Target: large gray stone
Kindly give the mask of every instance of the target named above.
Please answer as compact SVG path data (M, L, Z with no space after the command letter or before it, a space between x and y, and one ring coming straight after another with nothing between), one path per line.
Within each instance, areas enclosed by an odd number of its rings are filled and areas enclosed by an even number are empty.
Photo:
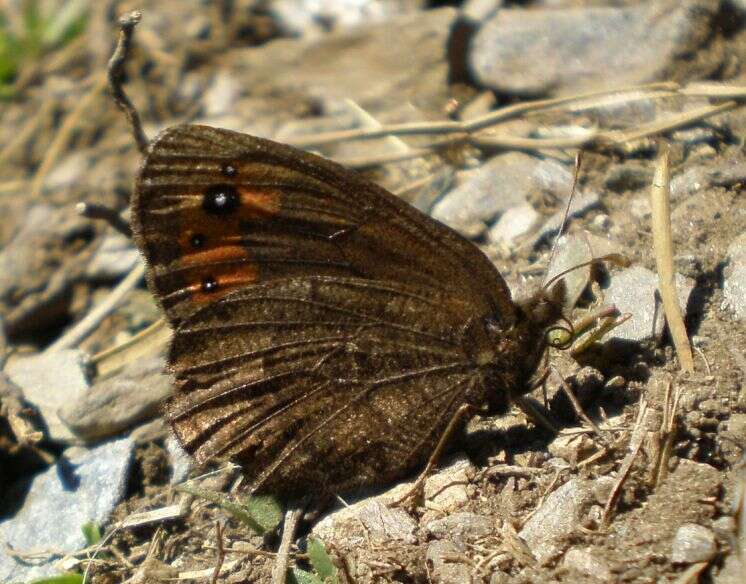
M71 349L44 353L28 357L11 360L8 364L5 371L8 376L22 391L25 400L37 407L47 426L47 432L50 439L67 443L75 443L77 439L60 417L59 412L60 408L81 398L88 391L87 369L87 356L81 351Z
M418 525L414 519L400 507L389 507L388 502L406 491L407 484L391 492L392 498L377 497L366 499L329 514L316 524L313 529L313 534L323 540L332 543L350 547L361 545L367 542L388 543L397 541L412 544L416 542Z
M124 494L134 447L133 440L127 438L104 444L92 450L73 448L54 466L34 478L21 508L14 517L0 523L0 539L16 552L23 553L53 550L61 554L72 552L85 546L86 542L80 527L90 522L100 525L107 521L111 513ZM0 582L21 582L61 572L53 563L59 556L46 562L20 563L3 545L0 549Z
M88 391L64 404L59 411L59 416L76 435L86 441L91 442L115 435L158 414L164 400L172 393L173 378L164 372L165 362L164 357L155 357L136 361L129 365L117 376L97 383Z
M543 504L531 517L524 526L519 535L527 544L531 552L540 564L545 560L551 557L561 549L559 539L571 533L577 526L584 514L594 501L592 482L575 478L570 480L547 497Z
M478 32L471 47L469 61L475 77L481 84L501 92L518 94L565 93L628 86L661 79L677 57L697 47L709 33L708 20L717 8L718 0L657 0L628 7L601 7L548 10L503 9L498 11Z
M637 342L658 337L662 333L665 320L661 302L656 300L656 294L658 287L658 276L653 272L641 266L633 266L611 276L611 282L605 293L605 300L607 304L614 304L621 313L629 313L633 316L623 324L610 332L607 338L613 338ZM677 273L675 278L679 301L684 317L686 313L686 309L689 297L693 289L693 283Z
M105 236L92 258L86 269L86 276L91 279L101 279L112 280L126 275L142 259L139 252L134 246L131 239L113 230Z
M238 49L227 55L225 66L242 79L244 86L250 88L252 96L300 95L320 99L334 98L350 99L374 115L384 109L397 107L404 101L418 107L426 104L433 113L447 98L447 42L451 27L458 13L450 7L401 16L381 23L333 32L317 39L278 39L261 47Z
M486 228L486 224L491 222L501 214L514 207L525 204L530 195L546 191L562 199L570 193L573 177L570 171L555 161L536 158L520 152L509 152L492 158L477 169L462 175L460 184L450 192L434 207L432 215L435 219L447 224L467 237L478 237Z
M459 544L474 541L482 537L489 535L494 529L495 524L493 519L485 516L469 512L459 512L431 521L425 526L425 530L436 539L448 539Z
M689 563L706 562L712 559L717 552L717 546L714 535L712 531L703 526L691 523L683 525L677 530L672 546L671 560L675 563Z

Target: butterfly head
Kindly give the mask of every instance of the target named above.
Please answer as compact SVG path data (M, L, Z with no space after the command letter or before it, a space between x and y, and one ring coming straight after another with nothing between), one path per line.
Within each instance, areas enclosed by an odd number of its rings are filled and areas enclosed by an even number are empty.
M571 344L573 336L572 324L563 314L566 296L566 287L562 279L549 287L543 287L527 299L517 304L518 314L517 320L509 333L515 339L516 345L522 347L525 351L524 357L526 364L532 375L547 346L562 349L566 348Z

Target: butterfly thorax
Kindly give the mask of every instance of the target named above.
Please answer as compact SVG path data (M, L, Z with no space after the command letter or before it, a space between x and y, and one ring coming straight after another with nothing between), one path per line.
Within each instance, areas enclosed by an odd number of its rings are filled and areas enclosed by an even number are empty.
M472 361L480 371L483 391L475 395L476 407L486 407L490 414L504 413L515 398L528 392L542 357L547 347L547 328L562 317L562 300L565 288L556 287L551 291L541 290L526 300L515 305L516 311L514 318L507 322L491 314L471 322L465 333L464 344Z

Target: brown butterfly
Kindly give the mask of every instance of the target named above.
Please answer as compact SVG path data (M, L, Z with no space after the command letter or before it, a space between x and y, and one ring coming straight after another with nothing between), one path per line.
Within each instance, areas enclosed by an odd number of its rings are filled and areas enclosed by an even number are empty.
M512 400L526 392L547 344L546 328L561 317L561 286L541 290L525 303L515 304L501 275L475 245L361 176L321 157L249 135L204 126L186 125L167 129L149 144L137 181L132 205L134 238L148 262L148 283L175 331L168 362L176 378L176 392L167 405L167 417L183 447L200 462L222 458L236 460L253 481L253 489L283 495L342 492L358 486L391 482L422 466L458 410L466 403L489 415L504 412Z

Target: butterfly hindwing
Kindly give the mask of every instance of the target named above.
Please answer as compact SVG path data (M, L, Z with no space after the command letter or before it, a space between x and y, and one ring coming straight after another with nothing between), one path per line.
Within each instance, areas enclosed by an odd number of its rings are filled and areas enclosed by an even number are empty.
M259 489L285 493L301 492L311 484L336 493L358 485L389 481L422 464L428 456L456 409L466 401L482 402L484 388L460 341L465 304L443 293L394 282L325 276L273 280L237 291L190 316L176 331L169 359L177 380L177 391L169 403L167 417L185 449L201 461L228 457L238 462Z
M147 259L149 284L174 327L195 310L244 287L273 280L315 275L394 281L447 290L468 300L476 312L489 313L507 321L514 317L507 286L489 261L473 244L356 173L320 157L270 141L235 132L196 125L184 125L166 129L151 144L140 171L133 200L133 228L135 239Z

